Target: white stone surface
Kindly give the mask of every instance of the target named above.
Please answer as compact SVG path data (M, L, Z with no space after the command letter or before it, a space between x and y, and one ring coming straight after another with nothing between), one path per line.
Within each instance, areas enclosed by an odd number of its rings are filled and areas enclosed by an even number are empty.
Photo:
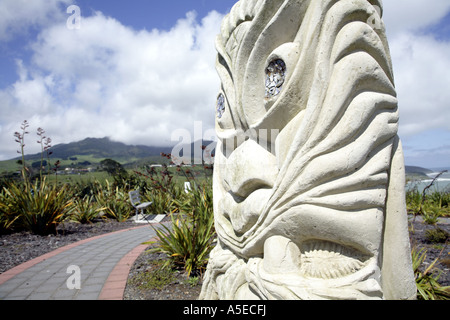
M212 252L201 296L202 299L415 299L416 289L411 263L404 190L404 166L401 145L398 138L398 109L389 50L381 15L381 1L353 0L240 0L224 20L216 44L218 52L217 69L223 85L218 97L224 100L217 118L216 128L219 141L216 150L214 181L214 209L219 243ZM284 61L285 69L267 69L276 60Z

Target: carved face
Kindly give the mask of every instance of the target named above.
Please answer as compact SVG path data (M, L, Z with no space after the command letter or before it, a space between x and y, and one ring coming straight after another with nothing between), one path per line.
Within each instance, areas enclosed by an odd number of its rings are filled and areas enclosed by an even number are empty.
M397 104L388 48L382 27L375 28L366 22L375 17L381 19L371 2L379 6L378 1L287 0L283 1L240 0L225 19L216 43L218 52L217 69L222 82L222 89L218 96L216 124L219 141L216 150L214 181L214 207L219 243L210 260L208 281L204 288L203 297L230 298L264 298L365 297L384 297L380 277L380 253L382 249L389 175L398 123Z

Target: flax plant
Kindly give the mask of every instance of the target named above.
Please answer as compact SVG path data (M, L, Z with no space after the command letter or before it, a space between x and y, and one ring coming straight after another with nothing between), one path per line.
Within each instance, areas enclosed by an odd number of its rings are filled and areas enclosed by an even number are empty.
M435 266L438 260L438 258L433 261L423 272L421 268L426 258L426 252L425 248L420 249L414 248L412 250L412 256L413 268L415 276L417 289L418 293L417 298L420 300L450 300L450 286L442 287L438 282L440 275L433 275L433 271L435 271Z
M61 187L56 185L47 183L44 177L42 181L38 180L33 184L29 183L24 184L10 183L5 189L5 204L8 210L13 216L17 217L17 224L19 228L27 230L35 234L42 235L47 235L52 233L56 233L56 228L70 212L72 201L66 185Z
M94 196L90 195L86 195L82 198L75 198L73 201L73 209L71 210L70 219L79 223L84 224L92 223L94 220L100 216L100 212L106 210L106 207L102 207L95 201Z
M192 189L185 193L174 194L172 178L167 169L162 172L162 181L169 183L166 185L160 183L154 172L150 175L152 182L160 186L164 186L164 190L168 191L173 196L172 206L174 208L171 215L171 224L168 226L163 224L161 229L154 228L159 239L156 246L149 251L163 253L169 257L167 264L176 266L180 268L184 269L189 279L191 275L195 277L202 274L206 267L210 253L214 246L215 234L212 189L212 183L208 179L208 175L206 174L206 182L202 187L196 183L194 174L190 169L183 166L177 166L177 172L180 172L193 184ZM205 172L214 168L212 164L206 166L203 161ZM162 154L162 156L173 160L171 154ZM203 145L202 150L207 149Z
M180 211L177 215L171 215L172 222L170 226L162 225L161 229L154 228L159 238L158 245L149 251L163 253L170 258L168 262L185 270L188 276L201 274L205 270L210 252L212 250L215 233L212 200L212 190L209 188L199 189L195 188L183 202L174 200Z
M99 190L96 196L96 200L103 209L106 216L114 219L119 222L123 222L129 219L133 211L133 208L129 200L128 194L122 189L117 186L115 187L106 180L106 187L100 186Z
M3 215L8 215L8 224L3 223L6 227L10 228L13 222L16 229L24 229L40 235L46 235L52 233L56 233L56 228L62 221L68 212L72 202L70 198L67 186L60 186L49 184L42 175L42 164L43 160L41 157L41 165L39 178L33 183L30 179L30 172L25 163L25 136L29 133L27 130L29 124L26 119L21 125L21 132L15 132L15 141L20 145L20 151L16 151L22 155L21 165L22 169L23 182L11 181L6 183L1 195L0 210ZM43 135L45 131L39 127L37 134L41 138L38 142L43 147L46 142Z
M14 216L10 213L8 204L5 192L4 190L0 190L0 235L6 234L11 231L11 229L15 222L18 218L18 216Z

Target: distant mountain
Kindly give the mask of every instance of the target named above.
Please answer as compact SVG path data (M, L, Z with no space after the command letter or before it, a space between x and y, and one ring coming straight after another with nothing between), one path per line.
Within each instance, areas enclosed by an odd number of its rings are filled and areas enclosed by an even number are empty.
M50 157L51 161L62 160L66 166L71 163L84 162L98 163L103 160L109 158L124 164L133 165L139 162L158 162L167 161L161 155L161 153L170 154L174 148L173 146L161 147L138 145L129 145L119 142L112 141L108 138L87 138L81 141L64 144L59 144L52 147L49 151L52 153ZM181 154L175 155L183 158L183 151L191 149L191 158L202 154L201 145L210 146L211 141L198 141L190 145L184 145L184 149L180 147L176 150ZM25 160L29 162L40 162L41 158L41 153L37 153L30 155L26 155ZM20 160L22 157L19 157L12 160ZM210 150L212 154L215 150ZM47 157L44 154L44 159Z
M434 171L429 169L415 166L405 166L405 170L407 174L425 174L434 172Z
M139 145L127 145L123 143L113 141L108 138L87 138L81 141L64 144L55 145L50 149L51 155L51 159L58 159L67 160L71 158L82 156L90 156L96 159L101 159L110 158L122 162L127 162L134 159L138 159L159 156L163 152L168 154L173 147L155 147ZM33 155L26 155L25 160L40 160L41 156L41 152Z
M415 166L405 166L405 171L407 179L420 180L429 178L428 177L427 173L428 174L433 172L434 171L427 168L426 168Z

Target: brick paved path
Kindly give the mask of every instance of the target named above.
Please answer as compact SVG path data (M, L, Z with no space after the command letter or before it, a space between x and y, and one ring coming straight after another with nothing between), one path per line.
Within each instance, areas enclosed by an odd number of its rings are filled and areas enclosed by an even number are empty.
M0 275L0 300L117 300L122 299L128 275L131 267L136 258L144 251L147 246L141 244L155 237L155 232L150 226L146 225L104 235L81 241L54 251L18 266Z

